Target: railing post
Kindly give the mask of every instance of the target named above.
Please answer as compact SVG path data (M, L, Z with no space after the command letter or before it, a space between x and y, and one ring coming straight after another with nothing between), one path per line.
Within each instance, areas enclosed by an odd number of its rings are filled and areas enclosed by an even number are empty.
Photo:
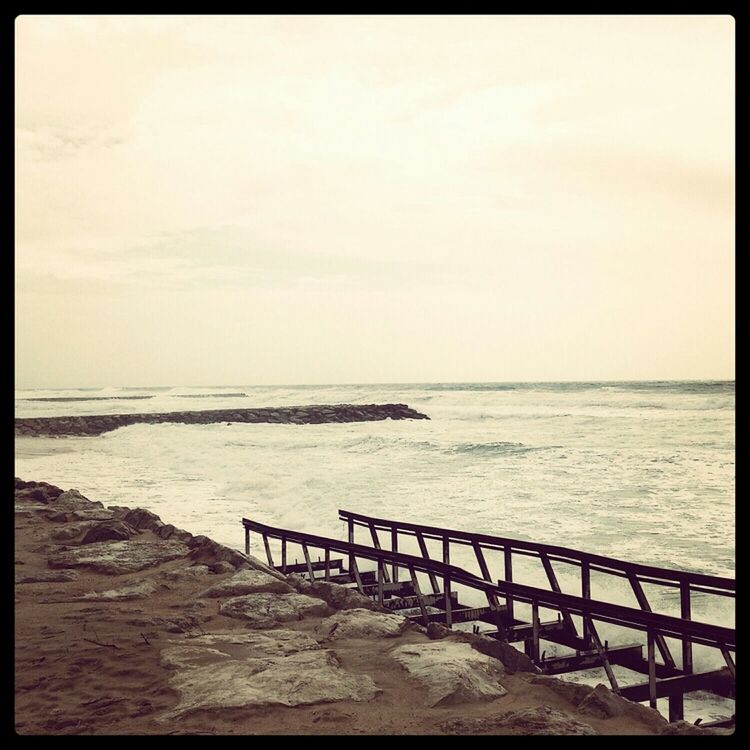
M505 581L511 583L513 579L512 564L512 548L509 546L504 546L504 567ZM506 598L506 604L509 621L512 625L515 622L514 613L513 599L511 595L507 593Z
M581 565L581 575L582 597L587 600L591 600L591 583L590 564L588 560L582 560ZM582 621L582 634L586 650L591 650L593 645L592 638L589 627L589 622L587 618L583 616Z
M672 723L684 719L684 706L683 693L675 693L668 696L668 704L669 722Z
M391 548L393 552L398 552L398 530L394 525L391 530ZM399 568L397 563L394 559L392 566L392 579L394 583L398 582Z
M377 561L377 579L378 599L378 603L383 607L384 597L384 593L383 584L384 580L385 566L384 562L380 558Z
M648 675L649 679L649 703L650 707L656 709L657 707L656 680L655 644L655 634L650 628L647 632Z
M540 652L539 649L539 610L537 601L532 601L532 649L531 658L534 663L538 665Z
M444 584L444 607L446 615L446 625L448 628L452 628L452 610L451 587L451 582L450 577L446 575L443 580Z
M250 554L250 529L247 527L245 527L245 553L248 557Z
M688 581L681 581L680 585L681 619L691 620L691 609L690 586ZM682 643L682 669L685 674L693 674L693 666L692 643L689 638L683 636Z
M287 542L286 538L282 538L281 543L281 561L282 573L286 574L287 566Z
M442 558L444 564L450 564L450 539L447 534L443 536L442 545Z
M353 520L350 516L347 520L348 520L348 543L354 543L354 524ZM355 563L354 560L354 555L350 553L349 556L349 571L350 575L353 572Z
M324 580L329 582L330 578L330 548L326 547L324 552L325 554L324 561L325 559L325 567Z

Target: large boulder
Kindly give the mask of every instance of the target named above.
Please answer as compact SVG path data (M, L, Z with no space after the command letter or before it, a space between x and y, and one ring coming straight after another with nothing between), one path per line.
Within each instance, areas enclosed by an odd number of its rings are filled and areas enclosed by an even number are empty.
M245 620L249 627L258 628L272 628L280 623L302 619L306 617L323 616L329 615L331 611L326 603L322 600L296 593L279 594L255 593L228 599L220 606L219 613L229 617Z
M85 567L97 572L109 575L117 575L134 572L158 565L187 555L189 549L183 544L178 542L135 538L124 541L100 542L62 551L49 558L48 563L49 568L66 568Z
M316 633L329 640L334 640L348 638L362 638L366 639L386 637L398 637L408 628L409 622L406 618L393 614L386 614L365 609L351 609L337 612L332 616L322 621L316 628Z
M360 593L356 589L342 585L322 580L310 581L296 574L291 574L286 577L287 582L301 593L318 597L325 600L335 610L356 609L366 609L386 612L390 611L382 607L369 597Z
M211 587L198 596L209 598L232 597L256 593L273 593L282 594L294 591L287 583L261 570L244 569L237 572L232 576Z
M160 720L169 720L195 710L260 707L276 705L293 706L342 701L369 701L380 691L369 676L349 673L343 669L335 655L330 651L321 649L313 639L302 633L284 630L272 630L263 633L251 632L214 633L190 639L189 643L166 647L161 652L162 664L175 671L169 685L179 693L178 705L162 716Z
M657 710L628 700L616 694L604 685L600 683L584 697L578 706L578 713L582 715L605 719L624 715L649 727L656 730L663 728L668 722Z
M453 719L442 723L440 727L446 734L494 734L517 735L596 735L597 733L591 726L550 706L545 705L537 707L524 709L482 718L465 718Z
M592 686L575 683L551 676L539 675L533 675L528 678L528 682L533 685L540 686L548 689L574 706L578 706L593 690Z
M85 497L76 489L70 489L60 494L53 503L56 510L91 510L95 508L104 509L103 503L96 501L92 501Z
M113 520L96 524L87 531L83 537L82 544L88 544L112 540L117 541L121 541L129 539L138 534L139 532L127 523L117 520Z
M426 629L427 636L432 640L438 640L449 637L453 640L466 643L479 652L497 659L501 661L508 671L519 672L539 673L541 671L528 656L508 643L502 642L484 635L449 629L440 623L430 623Z
M424 691L426 706L432 706L484 701L491 701L506 695L506 691L499 681L506 674L503 665L498 660L475 651L469 644L446 640L417 644L412 644L396 647L390 651L390 655L409 672L412 678L420 683Z

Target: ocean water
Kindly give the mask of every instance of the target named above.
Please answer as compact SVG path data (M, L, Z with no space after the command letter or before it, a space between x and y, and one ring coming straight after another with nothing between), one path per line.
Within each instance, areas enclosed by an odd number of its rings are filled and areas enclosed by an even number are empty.
M732 577L735 570L735 390L733 381L683 382L511 383L135 388L16 391L16 417L29 417L349 403L404 403L428 415L431 420L309 425L257 424L133 425L96 437L16 438L16 477L52 482L108 504L147 507L169 522L239 549L245 548L241 517L345 540L346 532L338 508L384 517L550 543L643 563ZM694 597L694 619L734 627L734 600ZM705 719L734 712L726 703L697 693L686 699L686 715ZM637 606L631 592L619 582L593 576L593 596ZM654 610L677 615L679 603L675 590L645 587ZM515 578L531 585L547 585L541 565L519 562ZM695 648L696 669L721 667L721 658L711 650ZM579 592L576 571L556 566L563 591ZM634 641L632 634L601 626L599 631L613 643ZM477 569L469 553L457 551L453 562ZM624 684L644 680L618 674ZM576 679L600 679L594 672ZM264 556L257 542L251 552ZM471 591L461 598L471 604ZM679 658L679 643L671 647Z

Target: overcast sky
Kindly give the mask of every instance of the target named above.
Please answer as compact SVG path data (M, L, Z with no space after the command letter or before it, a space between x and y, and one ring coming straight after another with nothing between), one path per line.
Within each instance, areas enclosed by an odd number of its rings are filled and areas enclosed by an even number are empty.
M55 387L458 381L734 378L734 20L727 16L208 17L22 16L16 22L16 384L18 388Z

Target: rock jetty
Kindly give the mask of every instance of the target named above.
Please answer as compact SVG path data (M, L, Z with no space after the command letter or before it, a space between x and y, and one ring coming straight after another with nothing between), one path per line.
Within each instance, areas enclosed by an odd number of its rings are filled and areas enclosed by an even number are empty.
M212 423L260 423L315 424L337 422L351 422L412 419L429 419L429 417L403 404L340 404L261 408L184 411L177 412L23 418L15 418L15 436L94 436L129 425L140 423L156 424L161 423L207 424Z

